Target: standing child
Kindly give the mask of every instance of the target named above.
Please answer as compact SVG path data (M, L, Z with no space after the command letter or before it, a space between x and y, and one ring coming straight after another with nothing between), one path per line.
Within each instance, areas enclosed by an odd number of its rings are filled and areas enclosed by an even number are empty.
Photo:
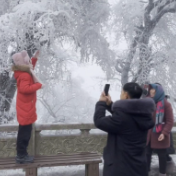
M26 51L22 51L13 55L12 58L13 64L12 69L14 72L14 76L17 81L17 98L16 103L17 119L19 123L19 127L17 139L17 153L16 162L19 163L29 163L33 162L34 157L28 156L27 149L30 138L31 137L32 125L37 119L36 108L36 91L40 89L41 89L42 85L38 80L33 71L33 69L35 66L39 54L38 50L32 59L31 60Z

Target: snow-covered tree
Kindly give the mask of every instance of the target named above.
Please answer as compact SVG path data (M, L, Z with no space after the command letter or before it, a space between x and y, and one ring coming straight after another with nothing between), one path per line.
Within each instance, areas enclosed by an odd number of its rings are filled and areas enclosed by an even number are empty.
M84 60L88 60L94 58L103 66L104 64L102 58L112 57L106 52L108 51L109 53L108 44L104 36L101 32L107 21L109 16L109 6L106 0L96 1L98 0L52 0L54 1L46 0L18 0L10 1L11 0L1 3L2 8L0 10L0 35L1 33L0 49L0 117L4 119L10 109L10 105L16 89L15 85L15 81L12 74L9 70L11 59L10 53L26 49L30 57L32 56L34 52L38 49L41 51L40 59L36 69L43 82L48 86L52 87L53 83L61 81L65 77L69 78L69 70L67 66L72 62L78 61L78 59L74 53L77 51L77 55ZM107 70L106 66L103 70Z
M121 0L114 9L113 25L114 27L113 31L116 33L116 42L121 43L122 38L126 40L128 47L127 51L125 51L117 58L116 69L121 75L121 80L122 84L123 84L129 81L136 81L140 83L144 83L149 80L153 72L160 77L161 72L166 76L169 68L173 66L167 63L174 63L170 60L173 60L175 54L175 39L174 41L175 33L175 26L174 22L175 20L176 4L176 0L149 0L143 1L139 0L135 1L131 0ZM163 82L165 79L159 79L157 80ZM156 71L160 69L160 73Z
M39 114L39 118L38 122L42 122L43 121L46 123L51 123L51 122L55 123L59 122L64 123L79 122L85 121L83 122L89 122L93 120L89 118L93 116L94 106L95 102L86 91L81 88L81 83L83 82L82 80L73 78L75 79L73 79L67 83L67 79L61 83L56 84L52 90L49 90L49 88L43 90L44 92L39 94L38 97L38 109L43 109L43 112L39 111L38 114ZM43 105L46 108L42 108Z

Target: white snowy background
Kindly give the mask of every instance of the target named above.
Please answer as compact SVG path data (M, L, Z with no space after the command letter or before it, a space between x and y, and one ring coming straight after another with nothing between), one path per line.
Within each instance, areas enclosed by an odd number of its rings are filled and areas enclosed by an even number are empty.
M106 66L106 58L100 58L80 62L81 54L75 51L76 46L72 43L68 43L69 38L72 33L71 29L74 23L70 18L70 14L66 13L66 21L68 25L62 26L63 28L57 26L53 26L54 22L48 17L47 21L48 29L44 27L46 21L42 21L43 16L40 18L41 22L37 24L37 28L42 28L44 36L41 40L51 39L51 49L49 54L45 53L45 47L42 51L36 71L38 75L45 84L45 88L38 92L38 98L37 107L38 119L36 123L48 123L93 122L94 105L98 101L105 84L111 83L110 94L113 101L118 100L120 96L121 88L121 75L116 72L115 77L111 75L113 71L107 74L108 69L103 67L100 61ZM123 63L130 50L130 44L133 39L135 26L143 23L143 12L148 1L143 1L125 0L121 1L115 0L107 0L110 4L110 10L115 10L113 17L109 19L109 29L104 31L106 38L108 42L107 43L99 36L102 43L101 47L97 46L96 50L103 48L110 54L109 49L110 48L118 57L118 61ZM151 82L161 82L165 88L166 92L175 97L176 93L174 88L176 81L175 69L176 65L175 58L175 27L175 15L169 14L161 19L154 32L149 43L153 59L151 63L151 68L149 78ZM28 18L25 7L32 4L29 8L40 13L53 14L46 8L47 0L43 0L43 5L40 9L37 4L42 1L33 0L14 8L10 7L14 11L7 11L1 18L1 43L5 43L0 49L2 58L6 58L8 54L3 51L7 46L9 50L16 47L12 41L11 47L4 42L9 40L11 31L15 41L16 33L12 30L16 27L21 33L20 35L25 38L23 31L27 25L31 22ZM68 167L45 168L39 169L39 176L48 176L65 175L69 176L73 175L78 176L83 176L84 166L66 166ZM107 12L107 6L99 6L105 8L100 10L100 16L95 13L98 9L93 9L95 14L95 19L99 20L95 22L94 17L91 13L89 14L93 24L87 24L88 26L94 25L95 29L95 33L100 32L99 27ZM139 65L139 49L135 54L134 59L131 63L131 69L129 72L129 80L136 76ZM0 176L21 176L25 174L21 169L14 171L6 171L0 172ZM54 39L54 28L59 34L64 33L66 38L58 37L57 45ZM14 97L9 115L15 117L15 99ZM0 9L2 11L8 1L0 0L3 5ZM3 123L17 124L16 118L9 122L5 121ZM83 46L83 51L84 57L87 53L84 51L94 50L91 47L86 50ZM53 61L52 68L48 67L49 59ZM9 66L9 59L4 59L4 63ZM66 12L71 9L68 3L68 7L64 6ZM58 72L54 69L55 64L58 64ZM154 9L151 16L152 17L157 13ZM90 53L90 59L94 53L97 58L96 52ZM85 39L83 34L81 39L83 43ZM54 76L50 71L53 69L55 72ZM79 26L81 31L88 32ZM15 19L10 22L10 26L8 19ZM116 25L111 26L113 20ZM0 69L5 69L1 67L4 64L0 64ZM72 6L75 1L70 1ZM23 40L18 43L24 44ZM101 13L104 9L105 15ZM21 14L24 19L19 18ZM35 5L30 2L37 2ZM108 49L107 44L109 43L110 47ZM60 24L62 24L62 14ZM20 20L24 20L22 25ZM53 55L53 60L49 55ZM107 80L108 75L111 79ZM32 19L33 13L30 13ZM18 28L23 25L24 28ZM174 98L170 100L173 103ZM54 16L59 14L53 13ZM10 16L6 15L10 12ZM63 72L62 79L60 77ZM99 24L96 27L96 22ZM95 47L94 43L91 44ZM52 9L53 7L47 7Z

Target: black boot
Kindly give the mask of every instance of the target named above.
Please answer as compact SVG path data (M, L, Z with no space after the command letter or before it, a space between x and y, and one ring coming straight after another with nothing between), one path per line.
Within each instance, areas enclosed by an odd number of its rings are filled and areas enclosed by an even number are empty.
M23 156L17 156L16 159L16 163L21 164L29 163L33 163L34 159L34 157L27 155Z
M167 156L167 160L168 164L170 162L172 162L172 157L168 155Z

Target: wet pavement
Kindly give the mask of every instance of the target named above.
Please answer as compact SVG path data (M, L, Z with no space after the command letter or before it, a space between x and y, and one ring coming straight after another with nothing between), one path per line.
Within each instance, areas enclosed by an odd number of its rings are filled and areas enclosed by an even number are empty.
M169 155L171 156L173 160L172 162L168 162L167 165L167 176L176 176L176 163L175 165L176 161L176 155ZM152 156L152 162L151 171L149 175L150 176L158 176L159 174L159 166L158 157L156 156Z

